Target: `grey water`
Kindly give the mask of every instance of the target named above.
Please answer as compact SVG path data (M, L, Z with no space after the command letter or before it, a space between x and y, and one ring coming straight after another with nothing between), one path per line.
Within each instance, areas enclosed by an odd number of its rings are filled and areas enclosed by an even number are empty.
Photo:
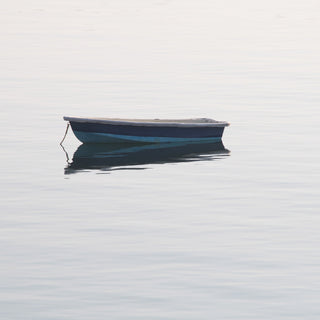
M7 320L168 319L172 320L219 319L320 319L320 234L319 106L320 102L320 37L319 2L310 0L227 1L163 0L113 0L25 1L13 0L2 4L0 14L0 128L1 132L0 273L0 317ZM83 146L69 131L61 149L59 144L67 127L62 116L88 116L154 118L207 117L230 122L224 133L222 145L165 147Z

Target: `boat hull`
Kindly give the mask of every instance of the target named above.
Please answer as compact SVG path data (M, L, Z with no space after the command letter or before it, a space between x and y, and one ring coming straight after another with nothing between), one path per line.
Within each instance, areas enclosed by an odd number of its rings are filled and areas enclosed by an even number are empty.
M72 129L76 137L83 143L109 143L130 142L153 143L181 142L188 141L193 142L200 141L205 142L216 141L220 141L223 135L224 127L202 126L189 127L161 126L154 126L120 125L108 124L70 121Z

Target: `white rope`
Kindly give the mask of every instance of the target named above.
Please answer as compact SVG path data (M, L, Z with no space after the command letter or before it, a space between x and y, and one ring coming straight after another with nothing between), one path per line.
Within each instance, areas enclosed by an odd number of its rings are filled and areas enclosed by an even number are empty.
M69 122L68 122L66 130L63 138L61 142L60 143L61 147L62 145L62 144L65 139L68 132L68 131L70 124Z

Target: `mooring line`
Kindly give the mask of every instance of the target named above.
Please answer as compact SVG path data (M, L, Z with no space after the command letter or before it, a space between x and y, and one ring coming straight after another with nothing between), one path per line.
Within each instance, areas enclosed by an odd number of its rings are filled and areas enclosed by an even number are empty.
M65 139L68 132L68 131L70 124L69 122L68 122L66 130L63 138L61 142L60 143L61 147L62 145L62 144Z

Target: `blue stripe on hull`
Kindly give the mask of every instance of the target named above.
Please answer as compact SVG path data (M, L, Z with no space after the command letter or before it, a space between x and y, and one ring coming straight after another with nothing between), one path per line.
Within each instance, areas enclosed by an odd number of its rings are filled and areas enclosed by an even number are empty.
M133 142L152 143L161 143L166 142L170 143L175 142L184 142L188 141L193 142L208 142L221 141L221 137L216 137L194 138L190 138L156 137L136 136L122 135L106 133L85 132L73 130L75 135L81 142L86 143L113 143L126 142L130 142L135 141Z
M154 137L169 138L170 141L172 137L173 138L183 138L184 140L188 138L221 138L225 127L214 127L210 126L200 127L185 127L163 126L148 126L126 125L102 124L98 123L80 122L76 122L70 121L73 131L76 131L84 133L95 133L113 135L118 136L122 136L139 137L144 140L137 140L140 141L145 141L145 139L151 139L148 137Z

